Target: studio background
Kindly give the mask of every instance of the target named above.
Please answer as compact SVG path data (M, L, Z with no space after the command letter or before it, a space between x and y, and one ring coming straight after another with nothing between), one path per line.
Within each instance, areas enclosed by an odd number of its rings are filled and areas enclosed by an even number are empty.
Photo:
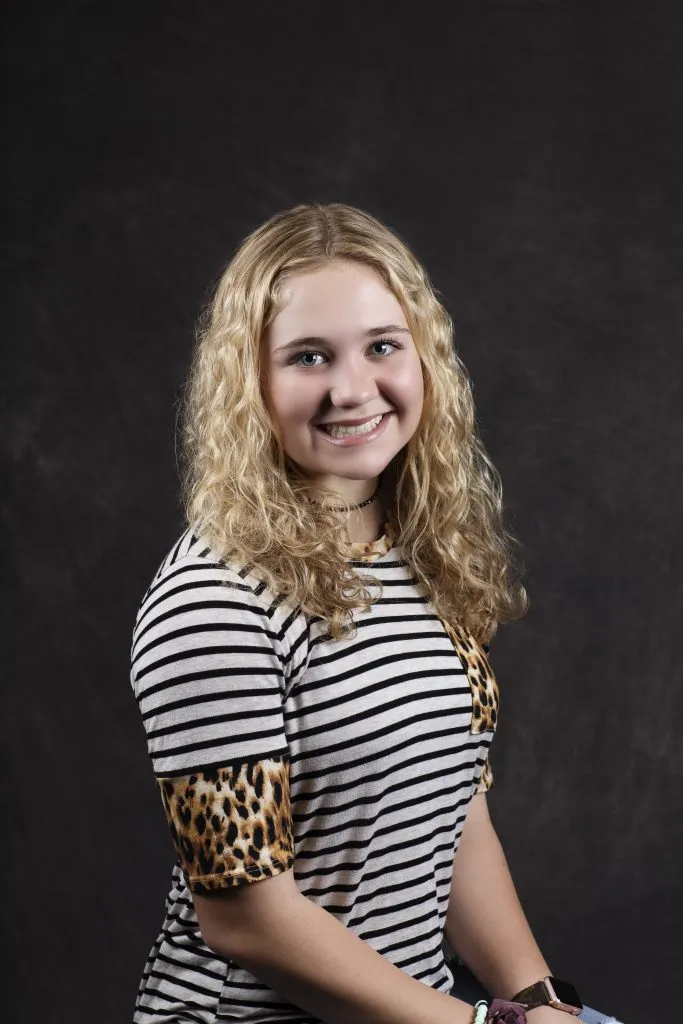
M365 208L396 229L425 263L455 321L457 348L473 378L481 433L503 480L508 524L521 541L531 605L527 618L500 629L490 653L501 688L501 723L491 758L496 778L489 805L535 934L555 974L573 981L585 1001L631 1024L650 1024L678 1006L681 953L681 652L683 451L681 217L683 90L683 14L676 3L584 4L561 0L452 4L254 5L212 2L93 5L75 2L13 4L5 22L6 260L5 412L6 670L6 967L3 1019L30 1024L118 1024L129 1021L145 959L160 927L174 857L128 676L133 619L146 586L183 526L174 450L177 403L188 369L196 317L239 241L271 214L305 200L344 201Z

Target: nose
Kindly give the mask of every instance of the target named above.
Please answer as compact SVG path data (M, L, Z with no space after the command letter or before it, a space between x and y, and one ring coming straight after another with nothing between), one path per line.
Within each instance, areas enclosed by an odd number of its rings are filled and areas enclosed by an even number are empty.
M373 387L367 365L349 366L338 368L334 383L330 388L330 398L333 405L343 407L360 407L367 404L376 393L376 389Z

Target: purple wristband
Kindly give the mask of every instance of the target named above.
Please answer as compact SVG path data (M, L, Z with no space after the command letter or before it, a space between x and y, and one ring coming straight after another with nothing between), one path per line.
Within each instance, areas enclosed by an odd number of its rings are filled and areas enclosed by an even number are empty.
M524 1004L499 999L495 998L490 1004L486 1020L486 1024L528 1024L525 1008Z

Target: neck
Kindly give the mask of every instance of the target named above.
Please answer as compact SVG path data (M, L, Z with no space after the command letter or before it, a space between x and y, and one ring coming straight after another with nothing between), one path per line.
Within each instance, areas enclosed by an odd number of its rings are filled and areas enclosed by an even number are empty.
M365 543L378 539L384 517L383 504L376 498L370 505L360 510L349 512L347 516L346 525L350 543Z
M365 498L361 498L355 501L351 500L348 504L340 505L333 504L330 502L319 502L314 499L314 503L321 504L334 509L334 511L349 513L353 513L361 511L369 506L378 499L380 488L380 483L378 481L373 492Z

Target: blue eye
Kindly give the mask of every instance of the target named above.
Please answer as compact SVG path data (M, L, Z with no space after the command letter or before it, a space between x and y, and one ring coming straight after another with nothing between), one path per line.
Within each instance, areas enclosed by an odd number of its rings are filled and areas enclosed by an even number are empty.
M288 364L295 364L300 366L305 369L308 368L313 368L312 364L303 364L298 361L305 356L324 354L317 350L310 349L306 349L301 351L289 360ZM404 346L399 342L393 339L378 339L371 343L372 346L381 345L390 345L394 349L402 349Z

